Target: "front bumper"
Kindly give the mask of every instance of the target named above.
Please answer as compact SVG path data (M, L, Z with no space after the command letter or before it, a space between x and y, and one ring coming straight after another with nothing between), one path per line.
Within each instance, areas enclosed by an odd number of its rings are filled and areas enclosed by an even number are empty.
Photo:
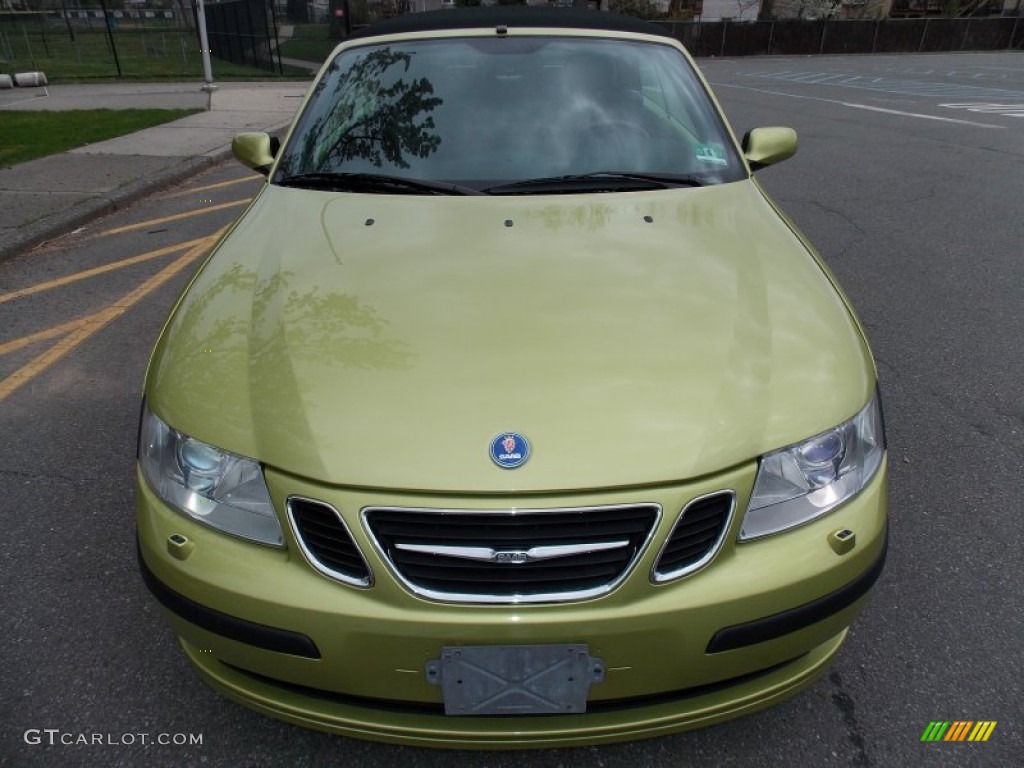
M368 590L347 586L322 576L307 564L286 526L286 549L277 550L240 541L198 525L163 505L139 476L137 498L140 566L193 663L214 687L243 704L290 722L352 736L426 746L502 748L590 744L652 736L706 725L764 708L810 685L828 666L884 563L887 526L885 466L856 498L820 520L780 535L738 545L739 514L733 519L723 547L708 566L677 581L654 585L649 576L661 543L687 500L728 487L736 492L738 509L745 509L753 479L751 466L685 485L558 498L558 506L655 502L665 511L651 541L628 578L613 592L597 599L554 605L466 605L437 603L414 596L393 577L360 526L359 510L383 502L378 493L325 488L268 471L268 484L278 510L293 494L323 499L341 511L376 580ZM586 643L607 668L606 680L590 688L587 714L519 717L445 717L439 689L425 681L425 666L444 646L557 644ZM453 501L410 496L385 500L403 506L445 506ZM841 528L855 533L855 544L839 555L828 539ZM188 539L189 554L168 544L172 535ZM529 506L552 506L547 498Z

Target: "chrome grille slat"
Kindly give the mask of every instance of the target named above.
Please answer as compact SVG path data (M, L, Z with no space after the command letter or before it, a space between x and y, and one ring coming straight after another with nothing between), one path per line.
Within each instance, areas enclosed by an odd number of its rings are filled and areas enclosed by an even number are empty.
M701 537L689 538L672 541L663 554L662 559L685 557L687 552L696 551L704 551L714 543L716 536L703 536Z
M592 567L602 564L614 564L622 562L620 553L595 553L594 557L585 559L566 558L566 562L562 563L543 562L531 563L530 573L538 573L548 570L558 571L575 569L581 567ZM410 567L421 565L425 567L430 567L438 565L438 559L422 554L403 554L402 563ZM444 558L443 567L447 570L469 569L474 567L479 568L482 563L452 558Z
M686 536L671 540L666 548L665 555L680 556L681 551L685 549L696 548L705 548L714 542L719 532L720 527L720 523L710 530L706 532L688 533Z
M332 507L322 502L298 497L290 497L286 505L289 521L301 551L311 565L325 575L351 585L365 587L372 583L372 575L339 513Z
M589 541L612 540L635 529L636 528L624 524L616 527L589 532L586 527L579 528L567 526L563 529L553 528L544 528L542 538L531 539L536 547L540 543L556 542L564 540L573 541L585 540ZM486 542L522 540L524 534L522 527L496 522L491 530L487 531ZM448 521L444 523L437 523L435 530L423 529L417 531L417 538L447 540L453 530L458 534L459 529ZM380 536L399 535L405 531L400 525L380 525L375 528L375 533ZM460 537L460 542L469 541Z
M408 575L440 581L457 581L475 578L484 578L498 582L516 581L527 584L548 579L570 579L585 580L590 577L602 575L613 577L619 571L618 564L602 564L598 566L575 567L563 569L546 568L541 571L532 571L528 573L516 573L523 570L512 565L505 571L497 571L477 566L461 566L439 569L427 564L412 564L402 562Z
M368 508L363 511L364 525L399 580L413 592L424 597L453 602L498 603L551 602L591 598L607 593L625 578L648 543L661 512L656 503L574 509L506 510L445 510L414 508ZM536 548L575 545L606 545L617 543L617 547L529 560L529 550ZM490 562L458 556L458 549L494 549L493 557L504 555L522 557L521 561ZM431 546L445 549L441 552L425 552Z
M652 574L653 581L661 582L679 578L704 566L713 558L720 548L731 521L735 506L735 494L731 491L722 491L692 500L683 510L656 561Z

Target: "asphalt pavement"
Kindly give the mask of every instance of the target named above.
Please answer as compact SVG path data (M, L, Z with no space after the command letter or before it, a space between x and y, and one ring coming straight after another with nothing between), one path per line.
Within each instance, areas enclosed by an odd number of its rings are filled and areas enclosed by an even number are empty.
M72 229L104 213L115 210L155 190L174 183L228 156L232 137L240 131L275 131L285 128L293 117L310 82L274 82L219 83L214 91L205 93L200 82L174 83L109 83L0 90L0 113L10 110L56 110L154 108L198 108L204 111L173 122L51 156L0 169L0 261Z
M183 184L118 211L0 268L0 386L24 369L34 376L0 407L0 510L6 544L0 566L5 627L0 688L0 767L61 766L309 766L451 768L675 768L685 766L935 766L963 768L1024 765L1024 705L1018 671L1024 668L1024 552L1019 521L1024 495L1024 353L1021 186L1024 171L1024 51L981 53L701 60L700 65L738 134L759 125L792 125L801 137L797 157L758 173L758 179L821 252L856 309L876 356L885 405L890 459L891 546L886 569L828 674L807 691L766 711L710 728L636 743L523 753L441 752L357 741L287 725L235 705L202 684L138 576L132 520L132 487L141 383L154 340L201 256L180 255L229 224L259 185L259 178L232 161L216 165ZM921 741L931 722L999 721L988 742ZM141 741L159 734L187 738L189 743ZM178 98L196 98L199 86L188 84ZM123 86L151 92L166 86Z

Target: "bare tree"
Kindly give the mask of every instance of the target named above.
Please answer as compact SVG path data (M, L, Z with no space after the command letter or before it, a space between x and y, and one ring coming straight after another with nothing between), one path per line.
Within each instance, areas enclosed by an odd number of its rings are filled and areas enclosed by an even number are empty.
M662 15L657 5L651 0L610 0L609 5L609 10L614 13L632 16L643 19L653 19L660 18Z

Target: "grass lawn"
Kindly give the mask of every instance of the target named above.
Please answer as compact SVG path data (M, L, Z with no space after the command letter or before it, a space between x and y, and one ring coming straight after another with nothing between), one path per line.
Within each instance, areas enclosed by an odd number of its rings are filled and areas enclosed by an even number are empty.
M118 78L118 65L123 79L203 79L202 58L194 32L174 27L133 29L121 26L113 35L114 45L112 49L107 32L97 29L77 29L73 40L59 28L43 30L38 27L0 24L0 58L7 57L6 63L0 63L0 72L31 71L44 71L51 83ZM216 49L212 58L213 80L262 79L280 76L278 71L232 63L216 57ZM286 76L310 77L308 71L284 67Z
M0 168L103 140L116 137L175 120L202 111L197 109L168 109L116 110L101 109L95 110L51 111L4 111L0 126Z
M334 48L341 41L328 38L328 25L298 24L294 26L293 37L281 43L280 48L281 53L284 57L319 63L323 63Z

